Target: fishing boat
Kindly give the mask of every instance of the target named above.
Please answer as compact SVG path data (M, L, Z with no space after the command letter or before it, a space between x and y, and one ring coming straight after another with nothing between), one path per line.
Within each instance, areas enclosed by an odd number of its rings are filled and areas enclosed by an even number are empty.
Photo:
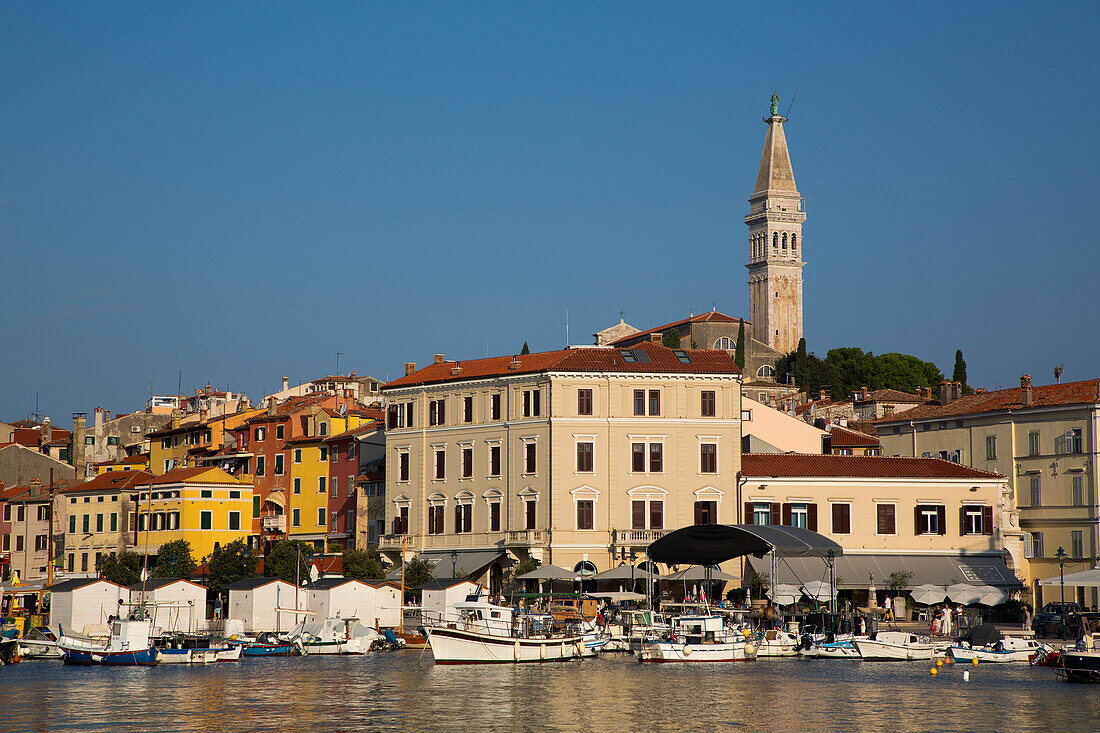
M1039 653L1041 648L1045 646L1033 639L1027 639L1016 637L1006 637L990 645L974 646L964 643L950 646L946 653L959 662L969 663L976 659L982 663L1024 663L1028 662Z
M669 632L670 628L665 617L651 610L631 610L620 611L617 621L606 626L610 638L604 646L602 651L620 651L635 654L642 652L644 643L648 640L655 640Z
M1061 655L1060 666L1056 668L1059 675L1063 677L1067 682L1100 682L1100 651L1071 651L1067 650Z
M857 638L852 642L864 660L884 660L901 661L930 660L937 651L942 651L945 647L934 642L928 637L901 631L879 631L865 638Z
M489 603L484 595L471 595L465 601L454 604L458 615L453 618L442 617L430 620L425 629L436 664L519 663L561 661L579 658L584 655L585 642L583 633L562 633L549 615L524 614L516 609Z
M346 618L332 617L315 622L298 624L287 636L293 644L300 644L303 654L335 655L344 654L363 654L369 651L376 642L384 642L384 637L378 632L361 624L358 618L350 617Z
M246 657L277 656L295 656L301 654L303 648L300 639L297 644L276 634L268 632L263 632L253 638L247 638L230 639L228 643L232 646L239 646L241 650L240 655Z
M798 655L801 642L800 635L787 631L771 629L755 639L758 657L792 657Z
M830 659L858 659L862 656L853 643L858 638L862 639L867 637L856 637L850 634L841 635L830 633L820 635L803 634L798 653L800 657L807 658Z
M646 641L638 658L641 662L727 662L756 659L757 649L752 637L745 631L739 631L725 626L723 616L713 615L686 615L672 618L670 631L662 638Z
M242 647L208 635L194 634L167 634L153 638L153 643L160 656L160 664L205 664L223 661L236 661L240 659Z
M158 655L150 638L151 622L145 619L133 620L115 619L111 624L110 634L106 640L62 635L58 642L65 663L83 665L140 666L155 665L158 661Z

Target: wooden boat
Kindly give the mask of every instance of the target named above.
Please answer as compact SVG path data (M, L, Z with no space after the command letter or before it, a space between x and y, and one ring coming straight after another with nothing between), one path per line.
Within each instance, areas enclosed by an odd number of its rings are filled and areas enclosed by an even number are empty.
M151 621L143 620L116 620L111 623L110 636L105 640L101 640L63 635L57 643L62 652L65 663L81 665L130 666L146 666L158 664L158 655L150 639Z
M263 632L254 638L230 639L228 643L233 646L239 646L241 650L241 656L248 657L275 656L294 656L302 654L302 645L268 632Z
M797 634L787 631L772 628L756 639L757 657L792 657L798 655L801 641Z
M580 658L584 653L584 634L566 634L559 632L551 617L522 614L516 609L490 604L480 596L471 596L467 601L456 604L457 617L451 619L443 617L431 621L425 628L436 664L520 663L562 661Z
M642 651L638 656L639 661L660 663L679 662L726 662L751 660L756 658L757 648L751 635L726 627L722 615L686 615L672 618L670 632L664 637L644 642Z
M881 631L864 638L857 638L853 643L864 660L910 661L931 659L935 653L945 647L933 642L928 637L901 631Z

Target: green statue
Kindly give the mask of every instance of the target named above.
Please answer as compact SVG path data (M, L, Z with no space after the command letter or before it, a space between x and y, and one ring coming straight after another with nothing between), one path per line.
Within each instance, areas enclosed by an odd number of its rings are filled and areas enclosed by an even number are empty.
M773 95L771 97L771 103L770 108L772 116L779 116L779 108L780 98L777 91L773 91Z

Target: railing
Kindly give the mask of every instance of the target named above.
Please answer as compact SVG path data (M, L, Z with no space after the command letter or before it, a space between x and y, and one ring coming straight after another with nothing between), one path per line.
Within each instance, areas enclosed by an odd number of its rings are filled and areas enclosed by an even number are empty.
M506 534L505 546L510 547L522 547L545 546L549 545L550 539L550 534L549 530L519 530L517 531L508 531Z
M609 532L611 536L610 541L611 545L630 546L647 545L657 540L666 534L668 530L647 529L629 530L613 529Z
M389 550L400 549L402 545L402 541L405 535L399 534L387 534L379 537L379 550Z
M276 531L285 533L286 529L286 515L268 515L261 518L261 525L264 531Z

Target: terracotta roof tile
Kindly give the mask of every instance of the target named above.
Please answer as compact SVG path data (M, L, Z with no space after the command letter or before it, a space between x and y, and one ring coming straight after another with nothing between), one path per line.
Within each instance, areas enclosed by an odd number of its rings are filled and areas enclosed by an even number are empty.
M880 402L903 403L925 403L927 400L918 395L888 388L875 390L869 391L864 398L860 392L856 392L856 402Z
M852 429L834 425L829 434L831 447L874 447L882 445L876 436L863 433Z
M692 323L712 322L725 323L738 323L744 319L734 317L715 311L710 311L656 327L636 332L611 342L610 345L615 345L654 333L664 333L671 328L683 326ZM746 326L750 325L750 321L744 320Z
M744 475L755 477L836 477L869 478L963 478L981 479L1000 478L997 474L982 471L936 458L916 458L873 456L848 456L793 454L743 454L742 459L742 471Z
M86 482L75 484L64 489L59 493L66 493L90 491L103 491L129 488L147 482L155 477L146 471L132 470L104 473Z
M949 417L1009 410L1023 410L1059 406L1094 404L1100 403L1100 378L1082 381L1054 385L1036 386L1032 387L1032 404L1025 408L1022 404L1022 389L1017 387L988 392L965 395L946 405L926 404L893 416L883 418L876 421L878 425L915 420L932 420Z

